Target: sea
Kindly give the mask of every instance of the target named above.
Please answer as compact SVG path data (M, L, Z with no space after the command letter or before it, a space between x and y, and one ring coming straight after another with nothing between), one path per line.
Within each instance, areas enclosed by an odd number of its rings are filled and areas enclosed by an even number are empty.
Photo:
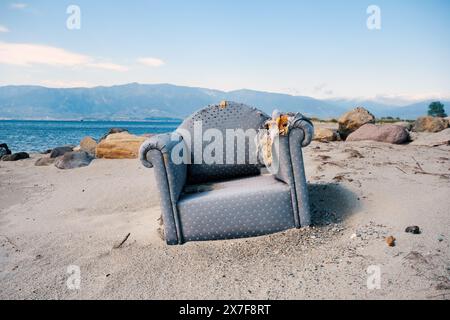
M76 146L84 137L89 136L95 139L99 139L112 128L120 128L127 129L130 133L138 135L147 134L156 134L174 131L180 124L182 120L174 119L154 119L146 121L59 121L35 120L0 120L0 144L6 143L12 152L41 152L59 146L72 145Z

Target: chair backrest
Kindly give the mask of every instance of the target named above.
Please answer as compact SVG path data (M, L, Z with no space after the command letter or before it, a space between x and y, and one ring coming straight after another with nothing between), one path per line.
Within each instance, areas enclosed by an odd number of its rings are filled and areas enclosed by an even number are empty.
M243 104L227 101L216 105L211 105L195 113L186 119L179 127L179 132L188 143L188 147L191 151L191 158L192 164L188 166L188 183L195 183L219 180L249 175L255 175L260 173L260 167L253 161L249 161L253 158L249 154L255 147L253 139L245 138L245 160L241 157L239 162L237 157L238 147L237 139L234 139L234 148L226 148L226 141L227 129L241 129L245 131L249 129L257 130L263 128L265 121L270 117L263 112L257 109ZM194 153L202 152L213 140L205 142L202 136L194 136L194 123L201 124L203 134L209 129L215 129L221 132L223 139L223 163L206 164L204 158L200 164L194 162ZM195 143L195 138L201 138L202 143ZM233 164L225 160L230 159L230 155L234 160ZM194 147L202 146L202 149L196 148L194 151ZM186 138L187 132L190 137Z

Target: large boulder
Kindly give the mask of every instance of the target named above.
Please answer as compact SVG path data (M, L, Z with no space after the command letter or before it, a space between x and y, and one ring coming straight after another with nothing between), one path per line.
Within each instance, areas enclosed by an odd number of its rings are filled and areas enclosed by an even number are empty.
M18 153L10 154L2 156L1 159L3 161L16 161L29 158L30 157L28 153L24 152L20 152Z
M10 149L8 148L7 144L3 143L1 144L0 145L0 158L6 155L10 155L12 153Z
M72 146L63 146L61 147L57 147L53 149L52 150L50 153L50 158L56 158L62 156L66 153L74 151Z
M337 131L332 129L327 128L323 128L315 127L314 132L314 140L319 141L335 141L339 139L339 135Z
M85 151L93 155L95 155L95 151L97 146L97 143L93 138L89 137L84 137L80 142L80 149L81 151Z
M139 149L142 143L147 139L146 137L138 136L133 135L127 132L122 132L109 135L107 138L99 142L96 149L96 154L97 158L118 159L132 159L137 158L139 153Z
M123 128L111 128L108 132L99 139L99 142L103 141L105 139L110 135L113 134L125 132L128 132L128 130Z
M448 128L436 133L417 133L417 135L411 145L416 145L431 146L431 147L443 145L450 145L450 128Z
M346 141L375 141L388 143L395 144L401 144L407 142L409 139L409 135L407 130L403 126L391 125L385 125L379 126L372 124L365 124L355 131L348 136Z
M83 167L88 166L94 158L88 153L84 151L80 151L76 152L72 151L74 152L70 152L66 153L55 161L55 166L60 169L71 169Z
M348 112L341 116L338 120L339 127L338 131L340 135L343 139L347 139L348 135L355 131L362 126L368 123L375 123L375 116L365 109L366 108L358 107L357 108Z
M413 127L413 131L420 132L438 132L448 128L449 124L449 123L446 119L438 117L424 116L426 117L419 117L415 122Z

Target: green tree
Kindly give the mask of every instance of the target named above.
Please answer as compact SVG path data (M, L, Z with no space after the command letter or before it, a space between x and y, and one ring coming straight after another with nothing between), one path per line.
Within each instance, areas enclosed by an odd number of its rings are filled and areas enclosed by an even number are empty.
M440 117L447 117L447 115L445 112L444 105L440 102L438 101L434 101L436 102L432 102L429 106L428 113L429 116Z

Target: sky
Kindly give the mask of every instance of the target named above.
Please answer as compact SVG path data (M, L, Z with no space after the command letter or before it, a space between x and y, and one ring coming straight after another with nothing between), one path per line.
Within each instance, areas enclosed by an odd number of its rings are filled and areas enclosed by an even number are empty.
M179 0L143 1L65 0L17 1L0 0L0 85L25 84L42 85L50 87L87 87L135 82L144 83L168 83L229 91L243 88L324 98L367 98L399 102L432 98L450 98L450 0L318 0L314 1L222 0L213 1ZM379 28L368 27L368 19L373 23L374 12L367 8L372 5L379 7ZM76 5L80 11L79 19L74 20L73 11L67 11L70 5Z

